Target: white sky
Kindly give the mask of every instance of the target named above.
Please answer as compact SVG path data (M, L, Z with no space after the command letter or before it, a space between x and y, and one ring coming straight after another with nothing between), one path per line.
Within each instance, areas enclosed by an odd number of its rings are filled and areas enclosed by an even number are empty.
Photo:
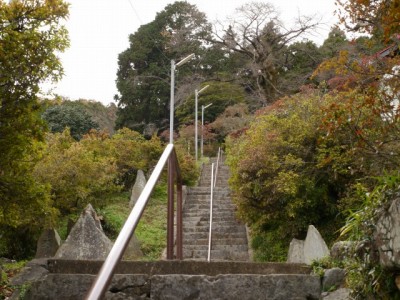
M137 31L138 27L154 20L156 13L162 11L167 4L175 2L170 0L67 0L70 4L70 16L66 25L69 32L71 47L60 55L64 68L65 74L63 78L54 88L54 92L73 100L81 98L99 101L106 105L114 101L113 98L117 91L115 84L118 54L129 48L128 35ZM281 12L281 18L286 25L298 15L310 15L317 14L323 18L323 23L332 24L336 20L333 14L335 8L333 0L268 0ZM217 19L223 19L241 5L251 1L237 0L188 0L189 3L197 5L199 10L206 13L209 21ZM330 25L326 25L323 29L312 38L319 43L325 39L329 31Z

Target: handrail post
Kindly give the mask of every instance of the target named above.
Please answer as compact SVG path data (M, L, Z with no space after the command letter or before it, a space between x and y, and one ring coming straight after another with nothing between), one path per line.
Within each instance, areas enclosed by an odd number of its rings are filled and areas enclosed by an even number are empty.
M180 176L177 176L177 217L176 248L176 258L180 260L184 259L183 258L183 222L182 217L183 211L182 184Z
M214 183L214 187L216 187L217 179L218 170L219 166L220 155L221 151L221 147L219 147L218 152L216 166L215 176Z
M174 172L175 168L174 159L170 156L168 160L168 193L167 216L167 259L169 260L173 259L174 245Z
M213 187L214 177L213 173L214 169L214 163L212 163L211 168L211 183L210 202L210 211L209 230L209 235L208 250L208 254L207 261L210 262L211 258L211 253L212 235L212 228L213 210Z

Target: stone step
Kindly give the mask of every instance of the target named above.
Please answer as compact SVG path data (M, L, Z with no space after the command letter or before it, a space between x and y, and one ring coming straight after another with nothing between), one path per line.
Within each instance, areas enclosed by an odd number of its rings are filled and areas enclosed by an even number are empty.
M216 238L212 235L212 245L246 245L246 252L247 250L247 239L246 237L232 238ZM206 239L193 239L192 242L185 246L185 248L189 249L191 245L208 245L209 241L208 238L204 238ZM184 235L183 238L184 242L188 242L188 239Z
M278 263L274 262L270 263L238 262L225 262L221 261L209 263L188 261L172 260L164 261L121 261L116 267L115 274L138 274L157 275L176 274L203 275L214 276L220 274L310 274L312 270L311 267L304 264L288 263ZM88 260L49 259L48 258L47 267L50 273L88 274L97 274L103 263L102 261Z
M211 198L210 194L203 194L201 195L189 195L189 196L186 201L190 203L191 202L199 202L197 201L209 203ZM233 202L230 195L226 195L214 194L213 197L213 202L226 202L233 203Z
M220 182L228 182L229 178L230 180L230 175L229 173L223 174L225 173L218 173L217 176L217 183ZM211 184L211 174L209 173L207 174L203 174L201 177L201 181L205 182L209 182L207 183ZM215 178L214 176L214 180L215 182ZM215 174L214 175L215 177Z
M196 214L192 214L194 213L189 214L185 213L183 215L184 220L193 221L204 221L209 220L210 215L208 211L203 211ZM230 220L234 220L238 222L235 216L232 212L224 211L226 212L215 212L214 210L213 215L213 220L216 221Z
M225 232L231 230L232 228L238 231L239 232L246 232L245 226L238 222L237 220L233 219L229 219L225 221L220 220L219 222L215 222L214 218L212 228L214 232ZM184 228L189 229L187 228L194 227L198 229L201 229L202 227L207 228L209 227L209 220L210 219L206 218L202 221L199 217L197 220L193 218L191 221L185 222L185 219L183 220Z
M247 251L234 251L236 252L227 251L223 249L212 249L210 252L210 256L212 260L221 261L248 261L249 259L249 255ZM203 248L201 249L184 249L183 254L184 258L187 259L206 259L208 256L208 247L203 246Z
M188 193L189 199L210 199L211 194L210 193L210 189L201 189L203 190L191 191L192 192ZM231 199L231 195L230 190L225 190L217 191L217 193L214 189L213 195L213 199Z
M258 299L296 300L321 299L321 284L318 276L298 274L285 275L279 274L265 275L243 274L228 274L212 276L202 275L172 274L168 275L115 275L104 297L105 300L126 299L151 299L156 300L179 299L197 299L201 300L218 299L239 299L243 300ZM24 295L24 299L55 299L60 300L81 299L85 298L95 278L95 275L79 274L50 274L41 281L35 282Z
M247 252L248 250L247 243L246 245L240 244L237 245L233 244L234 245L228 244L216 244L212 242L211 250L216 250L225 251L230 253L243 252ZM187 245L185 246L185 250L202 249L208 249L208 241L207 241L203 244L193 244Z
M215 240L226 238L228 239L231 238L243 238L247 240L247 237L246 232L239 232L223 233L219 233L213 232L211 237ZM183 235L183 239L187 241L187 238L191 238L195 240L202 239L208 239L209 232L208 231L206 232L184 232Z
M186 203L187 205L196 204L205 204L209 205L211 197L210 195L198 196L197 194L195 197L191 196L190 196L186 199ZM234 202L231 200L231 196L227 195L220 196L218 195L213 195L213 203L214 205L219 204L232 204L233 206Z
M202 227L209 226L209 221L208 219L204 220L199 220L194 218L191 220L184 220L183 223L183 227ZM220 226L224 226L229 227L227 226L234 227L238 227L242 225L238 224L234 221L232 221L224 219L219 219L221 220L213 220L212 224L213 228L214 229Z
M208 209L210 206L210 199L194 199L192 202L190 198L185 204L184 209L185 210L189 210L195 206L199 206L199 205L203 208L207 207ZM231 201L227 199L223 199L219 200L217 199L213 199L213 209L214 207L218 208L222 208L226 207L231 209L236 207L236 205Z
M212 231L215 232L234 232L240 230L242 226L241 226L234 222L230 221L223 221L225 222L221 222L217 223L213 222L212 227ZM202 221L190 223L185 223L185 220L183 223L183 230L184 232L197 231L204 232L209 230L209 221ZM191 228L195 229L196 230L191 230Z
M239 227L244 226L236 220L231 218L214 218L212 219L213 223L213 229L215 229L221 226ZM209 218L203 218L205 219L200 219L199 222L197 222L196 226L204 226L208 225L209 221Z
M189 222L209 220L209 212L199 212L198 214L190 213L191 214L185 213L183 214L183 218L184 220ZM214 221L221 220L228 220L228 219L232 220L236 220L236 218L234 214L230 212L213 212L213 219Z
M196 260L145 262L140 261L134 262L123 261L116 266L116 273L103 299L244 299L319 299L321 292L321 282L319 277L310 275L312 269L308 266L299 264L275 263L254 263L235 261L216 261L218 256L224 257L223 251L211 250L211 262L207 262L207 251L198 251L190 255L203 255ZM89 261L59 260L49 259L47 265L48 274L37 281L31 283L26 291L24 299L56 299L60 300L79 299L84 299L102 264L102 261ZM245 258L246 253L237 253L236 258L231 259Z
M210 207L210 205L208 204L187 204L186 206L185 204L184 212L188 211L199 210L209 211ZM236 206L235 206L232 204L213 204L213 211L218 210L225 210L234 211Z
M196 213L202 213L209 214L210 206L209 204L204 205L202 204L188 204L183 211L183 214L187 214L188 216L193 215ZM222 213L228 213L234 215L235 215L235 206L230 204L220 205L222 204L216 204L218 205L213 205L213 213L217 214ZM207 205L207 209L203 207Z
M229 170L225 170L225 169L223 170L219 170L217 174L217 179L227 179L229 178L231 174ZM205 169L201 176L202 180L204 178L211 178L211 169ZM213 175L214 177L215 179L215 170Z
M246 230L244 226L239 226L241 227L235 226L228 226L222 225L224 226L213 227L213 233L229 233L242 232L246 232ZM191 227L187 226L183 226L183 232L208 232L209 228L209 226L195 226Z
M209 186L198 186L196 187L188 188L188 192L187 190L188 195L210 195L211 191L211 187ZM213 189L213 193L215 194L224 193L229 194L230 192L229 187L227 186L218 186Z
M320 283L316 276L296 275L287 276L271 275L252 275L242 274L240 275L220 275L215 277L182 275L162 276L155 276L151 281L151 291L150 296L153 299L253 299L290 299L294 300L307 299L319 299L321 294L320 289Z

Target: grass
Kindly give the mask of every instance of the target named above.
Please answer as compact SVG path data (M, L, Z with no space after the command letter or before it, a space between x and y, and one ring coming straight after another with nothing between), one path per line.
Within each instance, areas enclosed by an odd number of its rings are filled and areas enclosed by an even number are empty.
M25 261L17 261L19 262L14 261L9 263L6 263L2 264L0 260L0 298L1 300L6 299L8 299L12 294L15 288L14 286L10 285L10 279L16 275L25 265L28 262L24 260Z
M135 234L141 244L141 249L144 255L143 260L156 260L160 259L162 252L166 246L166 231L167 209L167 185L163 182L159 182L156 186L135 231ZM130 213L129 204L130 192L120 192L113 195L109 200L109 204L101 208L95 208L102 221L103 230L108 237L112 240L116 239L126 220ZM57 227L57 230L62 240L67 239L67 231L69 219L75 222L79 217L79 213L68 215L61 219Z
M160 259L162 252L166 246L167 224L167 187L166 183L159 183L156 187L146 208L135 232L138 239L141 243L141 249L144 255L143 260L156 260Z
M144 255L143 260L156 260L160 259L162 252L166 246L166 230L167 208L167 188L165 183L159 183L155 188L136 229L135 234L141 244L141 249ZM113 199L112 203L97 211L103 218L103 229L110 239L115 240L126 220L130 212L129 207L129 193L124 193L119 196L119 199Z
M166 246L166 231L167 209L167 188L166 183L160 182L155 188L136 229L135 234L141 244L141 249L143 253L143 260L156 260L160 259L162 252ZM100 209L96 209L97 213L102 219L102 224L105 234L112 240L116 239L130 213L129 204L130 192L121 192L113 195L109 200L109 204ZM73 214L63 218L59 223L57 229L61 238L65 240L67 236L68 219L75 221L79 218L79 214Z

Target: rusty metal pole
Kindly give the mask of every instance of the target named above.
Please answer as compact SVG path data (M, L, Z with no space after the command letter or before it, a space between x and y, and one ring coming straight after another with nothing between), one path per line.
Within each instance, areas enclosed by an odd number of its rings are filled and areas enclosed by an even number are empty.
M171 260L172 258L173 260L174 244L174 169L175 165L172 156L170 156L168 160L168 196L167 219L167 259Z
M177 178L177 234L177 239L176 237L177 243L177 259L182 260L183 258L183 227L182 216L183 212L182 201L182 185L181 178Z

